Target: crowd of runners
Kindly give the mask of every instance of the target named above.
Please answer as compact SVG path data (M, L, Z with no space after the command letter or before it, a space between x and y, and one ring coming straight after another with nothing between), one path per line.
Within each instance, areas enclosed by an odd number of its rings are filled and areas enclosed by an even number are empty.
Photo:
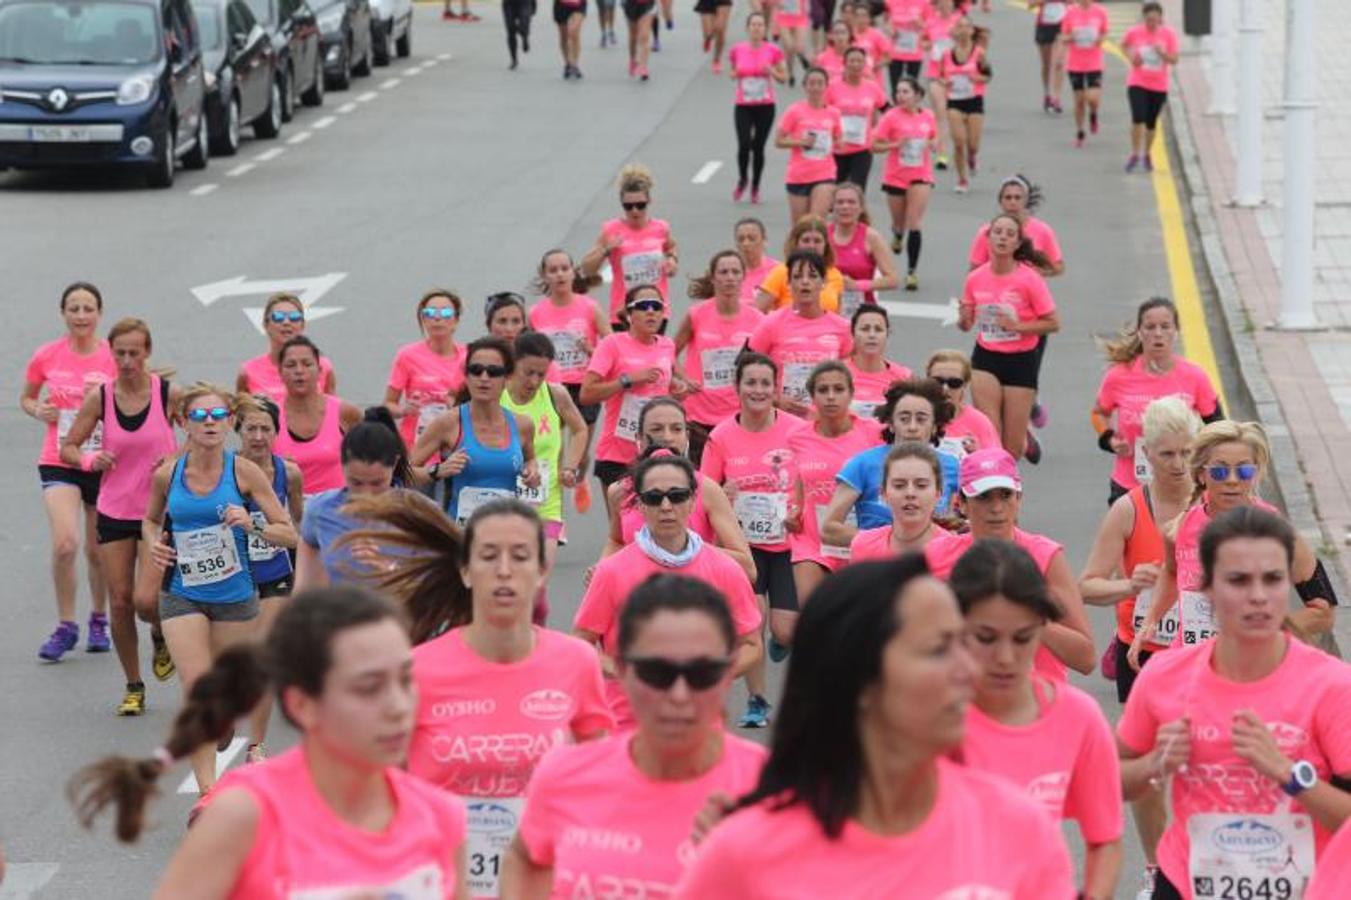
M144 648L154 679L179 681L183 701L170 735L144 758L105 757L74 775L70 793L85 824L112 807L121 840L141 834L157 779L184 762L202 793L156 893L159 898L289 897L1090 898L1329 900L1351 892L1351 667L1326 651L1338 597L1315 552L1260 495L1272 450L1259 425L1229 419L1205 370L1180 355L1179 311L1162 296L1138 302L1123 333L1104 337L1101 382L1083 401L1083 453L1101 454L1107 505L1088 560L1070 560L1060 538L1022 529L1023 465L1044 464L1038 383L1059 319L1051 285L1066 267L1053 227L1035 216L1042 189L1020 173L998 181L993 216L973 236L957 325L971 340L892 360L886 293L917 289L924 217L937 172L952 167L959 193L977 172L992 38L977 9L943 0L767 2L745 18L747 40L726 47L730 2L698 3L711 67L734 78L739 177L733 200L759 202L767 142L787 152L788 234L730 208L725 247L706 262L681 260L678 224L658 218L653 173L635 163L618 173L616 211L589 248L542 251L530 293L467 298L440 287L408 300L410 344L393 348L384 396L344 400L341 366L306 334L306 308L294 294L272 295L262 315L268 345L241 362L233 386L199 383L154 365L152 328L88 282L71 283L58 297L65 333L32 354L20 405L46 433L37 466L50 527L57 626L36 652L48 664L76 651L115 652L121 673L108 675L110 712L145 714ZM1096 2L1034 3L1048 117L1060 113L1061 70L1070 74L1077 145L1098 131L1107 16ZM1178 43L1154 2L1119 43L1130 64L1131 169L1146 168ZM644 78L667 4L625 2L633 77ZM591 564L574 618L550 615L550 576L561 553ZM555 2L567 78L580 78L578 36L587 5ZM1123 710L1116 725L1068 671L1114 680ZM565 546L569 517L606 516L603 547ZM247 762L217 780L215 751L246 732ZM1113 607L1117 629L1108 647L1095 646L1086 607ZM867 200L873 155L883 155L880 198L890 228L874 225ZM534 5L504 1L513 60ZM1123 873L1122 835L1131 818L1148 868ZM282 753L267 749L274 706L299 739ZM1058 823L1074 819L1086 850L1077 876ZM84 554L90 609L82 631L78 558ZM602 46L613 43L613 4L601 4ZM483 319L485 336L462 340L464 318ZM745 708L727 710L737 679L746 682ZM778 114L775 86L803 94ZM783 692L771 697L769 667L784 666ZM773 727L767 749L737 733Z

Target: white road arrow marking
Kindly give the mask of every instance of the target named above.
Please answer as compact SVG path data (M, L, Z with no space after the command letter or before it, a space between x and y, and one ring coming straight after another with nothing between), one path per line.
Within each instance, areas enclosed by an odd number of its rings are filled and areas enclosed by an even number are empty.
M0 887L0 900L31 900L53 878L59 869L59 865L50 863L11 863L7 866L4 883Z
M334 272L319 276L250 280L243 275L192 288L192 293L201 304L207 307L227 297L261 295L284 291L296 294L305 307L307 319L313 321L344 311L341 307L318 307L319 300L340 283L348 274L343 272ZM262 309L250 307L242 311L258 331L262 333Z
M945 327L955 325L958 320L958 300L952 297L947 303L939 304L885 300L879 301L879 305L893 315L909 318L923 318L935 320Z
M692 178L691 181L694 184L703 184L709 182L715 173L721 168L722 164L721 160L710 160L704 164Z
M225 751L217 751L215 758L216 773L218 780L237 756L244 750L248 742L245 737L235 737ZM177 794L194 794L199 793L195 777L190 772L177 787Z

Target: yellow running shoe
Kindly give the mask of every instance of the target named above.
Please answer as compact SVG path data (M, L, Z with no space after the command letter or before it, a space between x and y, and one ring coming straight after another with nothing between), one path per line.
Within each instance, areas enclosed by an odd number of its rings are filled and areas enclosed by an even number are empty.
M152 660L152 670L156 678L162 682L169 680L175 673L176 668L165 641L161 638L152 640L154 649Z
M115 711L118 716L140 716L144 714L146 707L146 693L144 684L132 684L128 683L123 699Z

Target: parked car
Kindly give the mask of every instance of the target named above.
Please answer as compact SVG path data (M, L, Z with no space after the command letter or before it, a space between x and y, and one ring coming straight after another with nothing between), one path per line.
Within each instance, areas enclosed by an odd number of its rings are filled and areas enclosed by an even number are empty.
M411 28L413 16L413 0L371 0L374 58L376 66L387 66L396 52L399 58L407 58L411 53Z
M239 149L242 124L252 125L256 137L275 138L282 128L283 85L278 56L267 33L243 0L192 0L201 27L203 54L206 66L207 106L211 147L215 154L233 156Z
M187 0L0 0L0 167L33 168L111 164L140 167L152 187L171 186L179 159L189 168L204 168L208 161L205 79L198 24Z
M259 22L267 30L279 57L283 83L283 100L282 119L289 122L292 118L298 101L310 106L319 106L323 103L324 79L321 39L316 16L306 0L247 0L249 7Z
M374 57L372 34L372 13L369 0L317 0L315 9L321 34L327 86L341 91L350 87L353 75L364 76L371 74Z

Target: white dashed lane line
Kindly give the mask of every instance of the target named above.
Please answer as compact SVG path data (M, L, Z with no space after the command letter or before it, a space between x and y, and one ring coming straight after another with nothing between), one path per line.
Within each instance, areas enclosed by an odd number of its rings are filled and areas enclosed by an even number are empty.
M701 167L691 180L692 184L704 184L711 180L714 174L721 168L722 164L721 160L710 160Z
M396 77L388 79L380 84L380 90L389 90L399 85L402 80Z
M214 183L207 183L194 188L189 192L191 196L199 197L204 196L213 192L218 189L219 185Z
M290 146L294 146L302 143L309 139L312 135L312 131L302 131L287 139L286 143Z
M316 130L325 129L336 121L336 116L331 116L326 116L313 122L311 127Z
M340 114L348 114L354 111L357 107L355 102L348 102L336 110Z
M286 149L279 147L275 147L259 153L252 160L257 163L264 163L273 160L284 153Z
M358 96L355 100L359 103L367 103L377 98L378 94L374 91L368 91Z
M252 163L244 163L226 172L226 176L232 178L241 176L254 169L256 164Z

